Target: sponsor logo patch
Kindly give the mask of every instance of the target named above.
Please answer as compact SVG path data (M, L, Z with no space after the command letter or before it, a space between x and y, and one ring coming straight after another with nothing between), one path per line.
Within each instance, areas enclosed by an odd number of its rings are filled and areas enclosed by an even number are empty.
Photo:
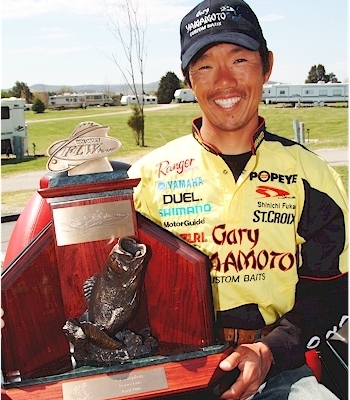
M265 197L285 197L290 195L290 193L288 191L274 187L270 186L263 186L261 185L256 188L256 193L260 194Z
M256 172L255 171L250 173L250 180L254 180L256 179L263 183L268 182L277 182L287 184L297 183L297 174L287 175L280 174L272 172L264 171Z
M193 188L201 186L204 184L203 179L200 177L193 177L195 178L187 179L183 179L164 181L158 181L157 183L157 187L158 191L163 191L168 189L171 190L180 189L184 190Z

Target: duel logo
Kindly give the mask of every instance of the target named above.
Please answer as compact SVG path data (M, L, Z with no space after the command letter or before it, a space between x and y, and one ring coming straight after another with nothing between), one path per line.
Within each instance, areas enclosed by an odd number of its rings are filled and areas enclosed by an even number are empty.
M164 204L170 204L174 203L176 204L185 203L198 202L202 200L200 199L195 198L195 196L193 192L191 193L187 193L169 194L163 195L163 200Z

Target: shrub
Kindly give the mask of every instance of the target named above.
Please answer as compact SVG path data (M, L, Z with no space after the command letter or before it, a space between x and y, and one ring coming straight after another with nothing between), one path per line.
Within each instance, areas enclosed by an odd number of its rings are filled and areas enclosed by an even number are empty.
M132 114L128 120L127 122L129 126L133 131L135 139L136 144L139 145L142 140L142 138L144 130L144 121L145 117L143 114L142 110L139 106L135 105L134 105L130 108L132 108Z
M32 110L36 113L43 113L45 110L45 104L38 98L37 97L34 101L32 108Z

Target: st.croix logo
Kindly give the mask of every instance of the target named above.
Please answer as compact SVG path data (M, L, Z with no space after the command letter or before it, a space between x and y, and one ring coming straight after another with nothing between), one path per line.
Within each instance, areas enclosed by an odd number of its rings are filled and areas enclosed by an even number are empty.
M112 169L108 160L106 157L120 149L122 143L117 139L107 135L110 128L107 126L103 126L94 122L83 122L78 125L67 139L55 142L48 148L49 159L47 165L47 169L54 172L58 172L69 171L74 168L79 169L78 167L84 164L84 168L88 170L89 166L93 166L90 172L100 172Z

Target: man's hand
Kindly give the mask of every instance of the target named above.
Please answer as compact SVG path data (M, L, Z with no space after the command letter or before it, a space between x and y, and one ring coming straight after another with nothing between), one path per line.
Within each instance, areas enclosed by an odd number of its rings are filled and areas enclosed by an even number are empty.
M221 361L219 367L224 371L230 371L237 367L241 372L235 383L225 392L221 395L220 399L231 400L244 400L256 393L259 387L264 381L268 373L273 362L273 356L268 346L260 342L250 344L245 344L238 347L228 357Z

